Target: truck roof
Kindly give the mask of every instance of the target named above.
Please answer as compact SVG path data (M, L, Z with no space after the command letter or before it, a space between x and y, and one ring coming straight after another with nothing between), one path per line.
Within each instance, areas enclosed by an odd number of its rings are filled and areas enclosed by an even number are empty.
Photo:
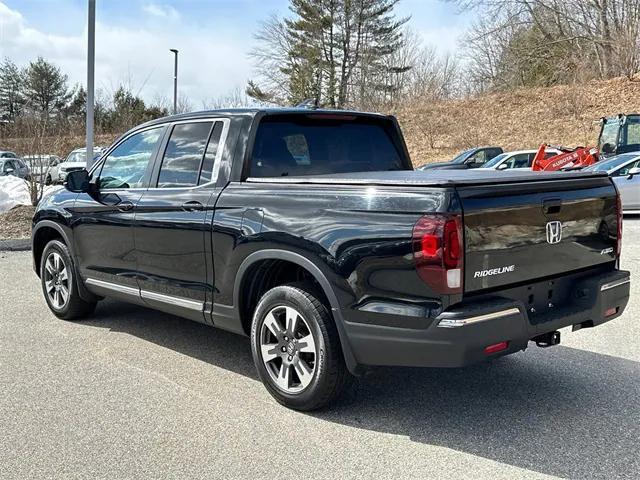
M389 118L389 115L377 113L346 110L322 109L314 109L290 107L272 107L268 108L243 108L221 109L207 110L173 115L164 117L147 122L140 126L148 126L177 121L207 118L218 115L254 117L259 114L270 115L312 115L316 114L323 115L339 115L369 117L382 118Z

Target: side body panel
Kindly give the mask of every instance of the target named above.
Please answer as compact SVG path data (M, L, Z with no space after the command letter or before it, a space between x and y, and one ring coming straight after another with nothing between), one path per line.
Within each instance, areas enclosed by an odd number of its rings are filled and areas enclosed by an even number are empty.
M215 300L213 321L216 325L216 311L231 310L235 326L225 319L226 328L242 332L237 294L243 289L238 287L237 271L249 256L262 250L293 252L312 262L329 282L336 297L337 305L332 305L346 321L363 322L374 321L407 327L407 316L412 317L416 328L422 328L443 308L459 299L437 295L416 275L412 253L412 229L417 220L426 212L459 212L457 197L452 189L401 189L370 186L295 185L243 182L233 182L221 193L216 207L213 225L213 245L215 272Z

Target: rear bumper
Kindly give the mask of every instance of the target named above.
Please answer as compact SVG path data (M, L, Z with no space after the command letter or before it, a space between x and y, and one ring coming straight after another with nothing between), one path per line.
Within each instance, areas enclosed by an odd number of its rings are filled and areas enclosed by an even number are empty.
M630 287L629 271L615 271L593 276L582 277L572 285L571 300L554 308L544 315L534 318L525 303L496 295L452 308L427 322L426 328L400 328L372 323L371 319L366 323L344 322L346 334L357 363L362 365L436 367L460 367L523 350L534 337L572 325L576 329L596 326L616 318L622 314L628 302ZM497 353L485 354L485 347L507 341L507 348Z

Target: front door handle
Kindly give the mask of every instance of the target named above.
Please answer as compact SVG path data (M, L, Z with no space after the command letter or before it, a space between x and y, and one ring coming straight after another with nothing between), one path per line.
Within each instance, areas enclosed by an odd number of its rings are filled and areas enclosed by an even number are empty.
M188 201L182 205L182 209L187 212L200 211L204 210L204 205L201 203L197 201Z
M117 205L117 209L124 212L132 210L134 208L134 204L132 202L128 201L123 201Z

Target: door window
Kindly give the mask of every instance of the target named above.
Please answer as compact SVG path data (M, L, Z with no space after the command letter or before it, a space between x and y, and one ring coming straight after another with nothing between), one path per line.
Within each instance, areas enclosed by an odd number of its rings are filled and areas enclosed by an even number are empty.
M509 169L514 168L525 168L531 165L531 161L532 157L526 153L518 154L514 155L506 162Z
M111 152L104 161L98 181L98 189L123 188L138 188L143 186L143 182L148 165L158 142L163 131L164 127L158 127L132 135L126 139Z
M638 161L632 162L619 169L612 174L612 176L627 176L632 168L639 167L640 167L640 160L636 160Z
M212 125L212 122L200 122L196 123L177 124L173 129L164 154L157 184L157 188L185 187L194 186L198 184L200 170Z

